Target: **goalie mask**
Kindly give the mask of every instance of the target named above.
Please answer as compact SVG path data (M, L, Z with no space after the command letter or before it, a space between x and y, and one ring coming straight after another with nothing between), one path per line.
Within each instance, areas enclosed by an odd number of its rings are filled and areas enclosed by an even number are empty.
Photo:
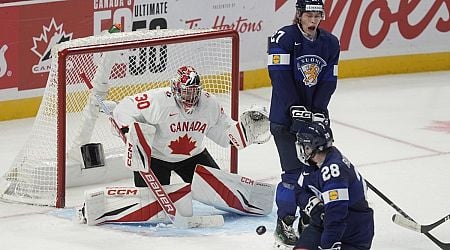
M202 89L199 75L196 71L192 66L181 66L177 71L177 76L172 80L172 84L171 89L175 99L179 106L183 108L187 114L191 114L195 108L198 104L201 94Z
M296 143L297 155L298 159L305 165L310 165L309 162L310 159L315 156L315 154L331 147L333 143L333 137L331 129L328 126L321 122L310 122L300 121L303 123L300 127L297 133L297 139Z

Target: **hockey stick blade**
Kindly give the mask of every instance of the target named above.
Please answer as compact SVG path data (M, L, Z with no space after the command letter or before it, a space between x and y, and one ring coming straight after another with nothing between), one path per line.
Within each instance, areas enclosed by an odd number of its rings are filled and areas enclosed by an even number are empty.
M187 217L182 216L178 213L176 213L175 219L173 223L177 228L194 228L215 227L222 227L224 224L224 219L222 215L195 216Z
M394 214L392 217L392 221L396 224L403 227L417 232L422 233L421 228L419 224L415 222L410 220L399 214Z
M448 220L450 220L450 214L431 224L427 225L421 225L416 222L410 220L399 214L394 214L392 218L392 221L398 225L417 232L422 233L426 233L432 230Z

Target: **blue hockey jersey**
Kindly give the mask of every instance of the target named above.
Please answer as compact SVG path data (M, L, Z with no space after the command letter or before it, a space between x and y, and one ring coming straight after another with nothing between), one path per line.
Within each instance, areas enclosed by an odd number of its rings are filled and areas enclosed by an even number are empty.
M292 125L289 111L291 106L296 105L304 106L309 110L313 112L320 112L328 115L328 111L327 107L330 101L331 96L336 89L337 79L337 68L340 51L339 41L335 36L324 30L318 28L318 36L313 42L304 37L298 25L294 24L282 28L273 34L270 38L268 49L268 69L272 84L272 94L269 121L288 126Z
M300 207L304 209L310 197L315 196L324 202L324 217L323 224L324 230L321 236L321 247L326 248L331 247L333 243L340 242L354 246L361 246L370 247L374 234L373 210L368 205L366 198L366 193L367 189L365 181L351 163L333 146L326 156L325 160L320 168L314 167L306 168L299 179L296 194L297 201Z

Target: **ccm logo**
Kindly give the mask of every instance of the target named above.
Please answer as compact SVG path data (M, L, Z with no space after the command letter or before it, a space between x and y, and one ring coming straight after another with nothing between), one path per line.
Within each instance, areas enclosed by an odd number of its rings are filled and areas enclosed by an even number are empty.
M229 138L233 144L239 147L240 145L240 144L236 138L231 134L228 134Z
M138 190L136 189L108 189L107 191L107 195L115 196L116 195L136 195L138 194Z
M312 115L310 111L294 110L291 111L292 118L308 119L312 119Z
M241 182L252 185L254 184L254 181L253 180L246 177L241 177Z
M128 143L127 158L126 163L128 167L131 167L132 163L132 149L133 145L130 143Z

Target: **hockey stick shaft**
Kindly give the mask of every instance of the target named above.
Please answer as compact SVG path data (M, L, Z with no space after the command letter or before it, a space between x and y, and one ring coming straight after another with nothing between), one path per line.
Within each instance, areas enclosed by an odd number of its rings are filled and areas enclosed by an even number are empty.
M412 221L398 214L394 214L392 220L397 224L404 227L420 233L425 233L430 231L447 221L450 220L450 214L433 223L426 225L422 225Z
M369 181L365 180L368 187L390 206L407 219L411 220L413 222L417 222L413 219L390 199L385 195L378 189L369 182ZM450 250L450 243L446 243L439 240L432 235L428 232L424 232L423 234L439 247L444 250Z

